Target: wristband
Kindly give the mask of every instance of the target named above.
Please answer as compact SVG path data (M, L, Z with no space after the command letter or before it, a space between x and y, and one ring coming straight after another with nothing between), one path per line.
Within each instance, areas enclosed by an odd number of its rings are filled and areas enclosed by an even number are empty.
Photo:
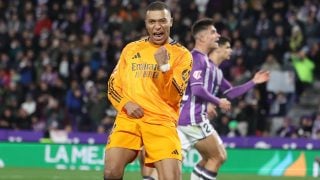
M166 72L170 70L170 65L168 62L167 64L162 65L158 68L163 72Z

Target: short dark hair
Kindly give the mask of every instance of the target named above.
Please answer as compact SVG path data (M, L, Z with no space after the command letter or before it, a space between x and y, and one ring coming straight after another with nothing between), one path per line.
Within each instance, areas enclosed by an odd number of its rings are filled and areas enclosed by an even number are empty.
M146 12L149 11L164 10L168 10L170 12L169 6L163 2L159 1L156 1L151 3L147 6L146 11Z
M208 18L204 18L204 19L197 20L192 26L192 34L194 38L200 31L206 30L209 26L214 25L214 21L212 19Z
M219 46L219 47L225 45L227 43L231 43L231 41L228 37L222 36L221 36L217 42Z

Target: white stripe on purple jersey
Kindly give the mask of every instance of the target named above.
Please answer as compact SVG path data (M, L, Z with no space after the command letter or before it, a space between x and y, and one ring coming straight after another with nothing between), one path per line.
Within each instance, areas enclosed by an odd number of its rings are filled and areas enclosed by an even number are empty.
M201 122L207 118L207 101L203 100L198 97L193 95L191 91L192 86L200 85L204 87L208 92L213 93L219 89L219 87L214 87L220 85L223 78L222 75L222 71L220 75L217 71L220 70L213 65L210 61L207 55L203 54L195 49L191 51L193 58L193 65L190 76L189 82L182 100L181 108L180 110L179 125L193 125L197 124ZM218 80L219 82L214 82Z

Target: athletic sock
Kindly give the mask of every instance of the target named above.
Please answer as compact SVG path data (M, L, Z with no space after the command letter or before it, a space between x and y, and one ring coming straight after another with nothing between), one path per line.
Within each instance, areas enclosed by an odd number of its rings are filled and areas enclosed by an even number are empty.
M149 176L143 176L143 180L155 180L153 177Z
M210 171L204 168L203 167L201 176L202 180L216 180L217 172Z
M320 162L314 161L313 166L313 177L315 177L315 178L319 176L319 166Z
M201 176L203 168L198 164L194 167L194 168L191 174L190 180L200 180L201 178Z

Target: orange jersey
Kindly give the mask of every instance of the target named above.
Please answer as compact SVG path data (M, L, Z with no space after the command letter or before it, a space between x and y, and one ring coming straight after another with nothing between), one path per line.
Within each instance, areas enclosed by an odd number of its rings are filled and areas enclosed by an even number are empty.
M144 116L142 120L147 122L161 124L164 122L172 122L177 124L179 113L180 102L188 82L192 65L192 55L185 47L173 41L164 45L164 46L169 54L169 63L171 68L168 72L164 73L160 71L155 59L154 54L160 46L155 45L149 42L148 39L143 39L128 44L123 50L118 63L111 76L108 83L108 97L112 104L118 111L118 116L125 118L129 118L123 108L124 105L129 101L139 104L144 110Z

